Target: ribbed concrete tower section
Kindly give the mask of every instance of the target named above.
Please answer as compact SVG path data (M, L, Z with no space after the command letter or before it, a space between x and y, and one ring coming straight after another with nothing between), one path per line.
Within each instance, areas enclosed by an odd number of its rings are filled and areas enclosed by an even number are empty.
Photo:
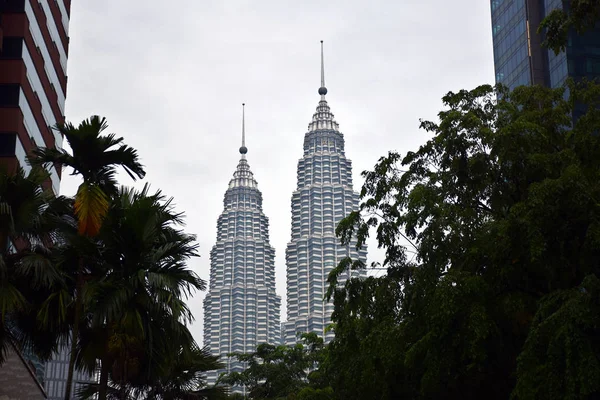
M220 355L222 361L227 365L225 369L209 373L208 378L212 384L222 372L243 371L244 366L233 358L226 357L228 353L247 353L255 351L258 344L264 343L279 344L281 340L280 335L280 298L275 291L275 272L274 265L275 251L269 242L269 222L262 209L262 196L246 159L247 149L243 143L240 149L241 158L224 197L224 210L217 221L217 240L210 254L210 272L209 291L204 301L204 344L208 345L213 355Z
M288 245L286 253L287 275L287 316L288 320L285 324L285 344L293 344L298 341L297 334L303 332L315 332L329 342L333 337L333 332L326 332L327 327L331 322L333 303L325 303L323 299L326 291L328 274L342 259L349 256L354 260L359 259L366 263L366 248L357 251L354 245L342 246L335 234L336 225L352 211L358 209L359 195L353 190L352 179L352 162L345 157L344 138L325 98L326 90L322 78L321 99L304 138L304 157L299 160L297 172L298 185L292 196L292 224L291 241Z

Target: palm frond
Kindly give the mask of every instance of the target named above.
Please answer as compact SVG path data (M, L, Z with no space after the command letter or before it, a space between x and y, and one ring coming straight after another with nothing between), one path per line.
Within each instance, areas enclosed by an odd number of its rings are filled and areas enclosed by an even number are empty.
M42 148L36 149L30 158L30 163L34 165L47 166L53 164L62 167L69 167L73 169L72 175L80 175L85 182L101 186L105 192L112 193L116 191L116 186L115 172L117 167L122 166L134 180L146 176L142 165L139 161L139 156L136 150L124 144L121 137L117 138L115 134L102 134L109 127L105 117L94 116L84 120L76 127L70 122L56 124L54 129L60 132L69 144L72 150L71 155L66 150Z
M123 397L123 394L120 388L117 384L112 383L108 385L107 396L107 400L135 400L140 397L134 396L131 389L125 389L125 397ZM76 393L77 399L96 399L99 391L99 384L95 383L87 383L80 386L80 387Z
M181 398L181 400L196 400L194 399L203 400L224 400L229 399L229 392L227 388L222 386L214 386L186 393Z
M47 254L32 252L28 252L20 259L15 272L28 280L33 289L49 288L55 285L61 285L63 282L63 277L59 270L56 269Z
M39 147L32 150L30 155L26 156L30 165L40 167L44 169L48 169L51 166L57 165L61 167L73 167L74 163L73 157L66 151L62 149L41 147Z
M145 171L142 164L139 161L139 156L136 150L131 147L123 145L118 148L119 149L106 151L103 156L104 160L107 165L119 165L123 167L127 173L133 180L145 178Z
M83 182L78 189L74 206L79 223L78 229L79 235L96 236L99 232L104 218L108 211L109 199L99 186Z
M70 322L68 318L69 309L73 303L72 294L65 289L58 289L49 295L41 304L37 312L37 318L40 324L49 330L61 329L59 327L69 323Z
M26 300L22 293L18 289L18 288L8 282L4 282L4 283L0 288L0 319L4 320L9 314L15 311L20 310L25 308L27 304Z

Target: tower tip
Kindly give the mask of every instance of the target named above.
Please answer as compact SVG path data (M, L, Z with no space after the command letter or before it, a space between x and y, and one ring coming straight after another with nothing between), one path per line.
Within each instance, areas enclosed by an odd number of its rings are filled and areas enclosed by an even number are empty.
M318 90L318 94L322 96L322 99L327 93L327 88L325 87L324 66L324 61L323 44L323 40L320 41L321 45L321 86Z
M249 151L245 145L245 103L242 103L242 144L240 148L239 149L240 154L243 156Z

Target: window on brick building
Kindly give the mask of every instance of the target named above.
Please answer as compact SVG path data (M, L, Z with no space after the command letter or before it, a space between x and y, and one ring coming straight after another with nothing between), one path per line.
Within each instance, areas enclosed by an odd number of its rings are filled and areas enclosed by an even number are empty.
M0 59L22 58L23 41L23 37L4 37L2 41L2 45L0 53Z
M0 1L0 13L6 12L7 13L11 13L24 12L25 10L25 0L11 0L9 1Z
M0 132L0 157L6 157L15 155L16 147L16 133L4 132Z
M19 102L20 85L16 84L0 84L0 106L18 106Z

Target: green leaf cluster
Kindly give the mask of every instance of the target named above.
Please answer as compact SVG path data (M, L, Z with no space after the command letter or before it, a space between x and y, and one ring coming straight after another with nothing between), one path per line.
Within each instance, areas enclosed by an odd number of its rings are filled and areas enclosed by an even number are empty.
M332 389L327 385L327 381L316 367L324 362L326 356L324 348L323 340L314 333L308 333L301 336L302 342L294 346L277 346L265 343L258 346L255 352L247 354L230 354L246 365L246 369L242 372L233 372L223 375L218 379L218 384L236 387L245 387L248 398L264 400L327 400L334 399Z
M543 45L551 49L557 54L562 51L566 50L569 43L569 35L572 34L582 35L591 30L595 27L600 19L600 3L596 0L571 0L567 3L563 3L566 7L554 9L543 19L538 30L538 34L544 34L544 40Z
M356 265L345 259L330 277L330 297L334 302L335 339L327 348L327 358L323 365L337 398L352 399L454 399L592 399L600 396L599 300L600 256L600 87L594 84L569 82L567 99L564 90L522 86L510 93L504 88L483 85L471 91L449 92L443 99L446 109L439 113L439 121L421 121L421 127L433 136L417 152L393 153L379 160L373 171L366 171L360 210L351 214L337 227L344 244L356 235L360 247L374 232L380 247L385 248L384 276L350 280L340 287L336 275ZM575 104L586 104L586 112L574 121L572 114Z

